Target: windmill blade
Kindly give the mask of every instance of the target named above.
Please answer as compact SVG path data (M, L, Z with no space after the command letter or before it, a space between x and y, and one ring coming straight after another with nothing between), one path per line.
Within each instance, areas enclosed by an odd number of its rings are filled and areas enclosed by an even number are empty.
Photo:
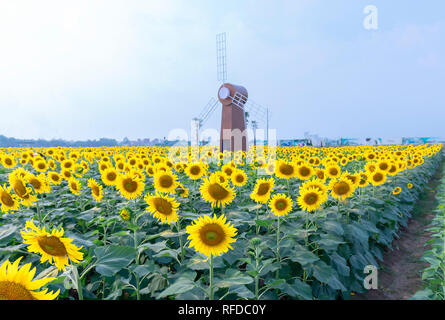
M235 92L235 93L232 99L232 103L238 107L243 108L245 112L248 112L250 117L254 120L261 123L266 123L268 116L268 112L267 108L266 108L247 97L239 92Z
M216 42L217 64L217 80L220 82L225 83L227 79L227 69L226 50L227 46L226 45L226 33L221 33L216 35Z
M206 105L201 112L198 118L200 127L202 127L204 124L213 113L217 107L218 103L218 101L213 97L212 96Z

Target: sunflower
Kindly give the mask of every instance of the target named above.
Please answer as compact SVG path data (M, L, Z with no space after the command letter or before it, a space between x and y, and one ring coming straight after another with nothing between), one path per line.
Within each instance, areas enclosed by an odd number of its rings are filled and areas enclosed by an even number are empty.
M222 166L221 171L225 173L228 177L231 177L232 173L233 173L235 168L230 164L226 164Z
M193 247L197 251L207 256L214 255L220 255L226 252L230 249L234 249L230 245L236 241L235 237L237 233L237 229L228 222L226 222L226 216L222 215L217 218L215 214L212 218L206 215L200 217L192 222L192 224L186 227L186 231L189 235L187 239L190 240L189 248Z
M58 173L54 171L49 171L47 175L50 182L51 183L55 185L60 185L62 181L62 178Z
M292 209L293 204L292 200L288 195L282 194L275 194L269 201L269 206L273 214L279 217L288 215L289 213Z
M75 163L72 159L68 159L63 161L62 160L61 165L60 163L62 169L64 169L68 170L72 172L75 171L76 165L75 167Z
M243 186L247 183L248 179L247 175L244 171L240 169L237 169L232 173L231 178L232 184L239 187Z
M328 165L327 166L325 172L328 177L332 179L332 178L336 178L340 177L341 173L341 168L336 164L330 164Z
M402 190L401 187L397 187L391 192L395 195L396 195L400 194Z
M205 174L205 170L202 164L200 163L198 163L188 164L184 171L190 179L194 180L198 180L199 179Z
M24 178L21 178L20 175L15 175L14 172L9 175L9 184L14 192L19 198L21 204L25 206L33 206L36 201L37 201L37 197L33 194L32 193L32 189L31 187L27 187Z
M25 178L28 183L32 186L35 192L39 194L51 192L51 188L47 179L44 173L42 173L37 176L31 173L29 173Z
M315 176L320 180L325 181L327 178L327 176L324 169L316 169L315 172Z
M155 189L160 192L169 193L174 193L176 188L178 184L177 180L177 176L175 175L170 171L160 171L160 172L155 173L153 182L154 182Z
M73 176L72 172L66 169L62 169L60 173L61 177L63 177L63 179L68 180L72 178L73 178Z
M1 159L0 157L1 163L4 167L9 169L14 168L17 164L17 163L14 157L10 155L4 155Z
M177 194L183 198L187 198L189 195L189 189L183 186L182 184L178 183L178 185L176 189L175 190Z
M44 159L40 159L36 161L33 166L36 171L41 172L45 172L47 171L49 167L47 163Z
M327 198L327 194L322 192L319 188L313 187L309 187L311 188L304 189L300 189L300 195L297 200L298 205L304 210L309 211L307 212L312 212L321 207L321 205L325 202Z
M375 171L369 174L369 181L375 186L381 185L384 184L387 178L387 176L385 172L380 170L381 169L376 169Z
M276 163L273 161L269 161L265 167L264 168L265 172L269 175L273 175L275 171L276 167Z
M116 186L122 196L129 200L134 199L140 196L144 190L145 186L144 182L140 179L133 173L129 172L124 174L119 175L117 181Z
M211 174L209 178L211 179L215 179L221 183L227 183L229 180L230 179L224 172L220 171L216 171Z
M70 189L71 192L76 195L79 195L81 190L81 186L79 181L78 180L74 178L70 178L68 181L68 185Z
M295 166L293 163L284 161L284 160L279 159L277 163L275 170L275 175L279 178L289 179L297 176L297 171Z
M127 208L123 208L120 212L120 217L125 221L129 221L131 218L131 213Z
M54 264L58 270L65 270L66 265L68 265L68 259L76 263L77 263L83 260L83 253L79 250L83 247L77 247L71 243L73 239L63 237L64 233L63 227L59 230L53 229L50 233L46 231L44 227L41 229L35 226L34 222L28 220L25 225L25 229L20 232L23 238L23 243L28 245L28 251L34 253L38 253L42 255L40 262L43 263L47 261L51 264Z
M364 172L359 172L358 174L359 178L358 185L360 187L366 187L369 183L369 177L368 173Z
M19 268L19 264L22 258L21 256L12 263L8 260L4 261L0 268L0 300L55 300L59 294L60 289L55 292L51 291L49 293L47 289L36 291L50 282L57 278L51 277L41 278L37 280L33 280L34 276L36 272L36 268L32 268L32 264L30 263L24 265Z
M318 190L324 195L325 195L327 199L328 195L328 188L324 183L324 181L317 178L314 178L314 179L306 181L300 187L300 194L301 192L301 191L311 189L309 188L314 188Z
M270 197L270 195L274 186L275 180L271 177L268 179L262 178L257 180L253 190L251 194L250 193L250 198L254 200L255 202L264 204L268 202Z
M149 195L151 194L146 195L144 199L148 205L146 211L152 214L154 218L158 219L163 223L170 224L177 221L178 217L177 210L180 204L172 197L167 196L156 193L156 195Z
M17 196L12 194L11 191L11 187L8 188L4 185L2 188L0 185L0 197L1 211L6 213L18 210L19 208L19 203L17 199Z
M89 179L88 182L88 186L90 187L92 196L97 202L100 202L102 200L103 196L103 187L99 184L98 184L96 180L92 179Z
M311 166L304 164L298 166L296 171L297 173L298 178L301 180L306 180L311 178L314 174L314 170Z
M232 202L236 195L234 189L226 183L221 183L215 179L205 178L202 183L200 187L200 192L202 197L205 201L210 202L212 207L224 207Z
M331 191L331 195L335 198L339 199L340 200L344 200L349 197L354 193L355 189L354 185L353 184L349 179L345 177L340 177L342 178L332 179L329 184L329 188Z
M413 188L413 184L412 183L408 183L407 186L408 189L412 189Z
M116 185L118 177L119 176L118 173L115 168L111 167L108 168L101 172L101 178L104 184L108 186L111 186Z

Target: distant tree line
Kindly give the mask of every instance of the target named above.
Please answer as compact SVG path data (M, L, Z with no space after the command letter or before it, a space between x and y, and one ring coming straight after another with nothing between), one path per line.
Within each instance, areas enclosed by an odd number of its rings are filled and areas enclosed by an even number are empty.
M9 138L0 134L0 148L13 147L108 147L125 145L124 141L120 144L116 139L102 138L98 140L74 141L69 141L61 139L46 140L40 139L35 140L33 139L23 139Z

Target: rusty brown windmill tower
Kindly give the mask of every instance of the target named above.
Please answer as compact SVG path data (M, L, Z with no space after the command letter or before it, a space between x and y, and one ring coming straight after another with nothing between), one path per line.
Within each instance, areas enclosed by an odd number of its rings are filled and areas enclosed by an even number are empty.
M218 100L212 97L198 117L193 119L192 126L192 144L199 145L199 130L217 108L218 101L222 104L221 118L220 141L220 151L232 151L247 150L247 141L246 111L249 115L249 119L255 120L255 123L264 123L266 128L268 128L269 113L267 109L249 99L247 90L243 86L231 84L226 82L227 78L226 41L226 33L216 35L217 62L217 78L219 83L222 83L219 88L217 94Z

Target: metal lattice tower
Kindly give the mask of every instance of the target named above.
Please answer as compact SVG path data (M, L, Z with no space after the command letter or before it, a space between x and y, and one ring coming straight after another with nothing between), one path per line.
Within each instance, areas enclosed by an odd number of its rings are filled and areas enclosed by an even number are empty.
M216 39L217 67L217 80L222 83L225 83L227 79L227 57L226 52L227 48L226 41L226 33L221 33L216 35Z

